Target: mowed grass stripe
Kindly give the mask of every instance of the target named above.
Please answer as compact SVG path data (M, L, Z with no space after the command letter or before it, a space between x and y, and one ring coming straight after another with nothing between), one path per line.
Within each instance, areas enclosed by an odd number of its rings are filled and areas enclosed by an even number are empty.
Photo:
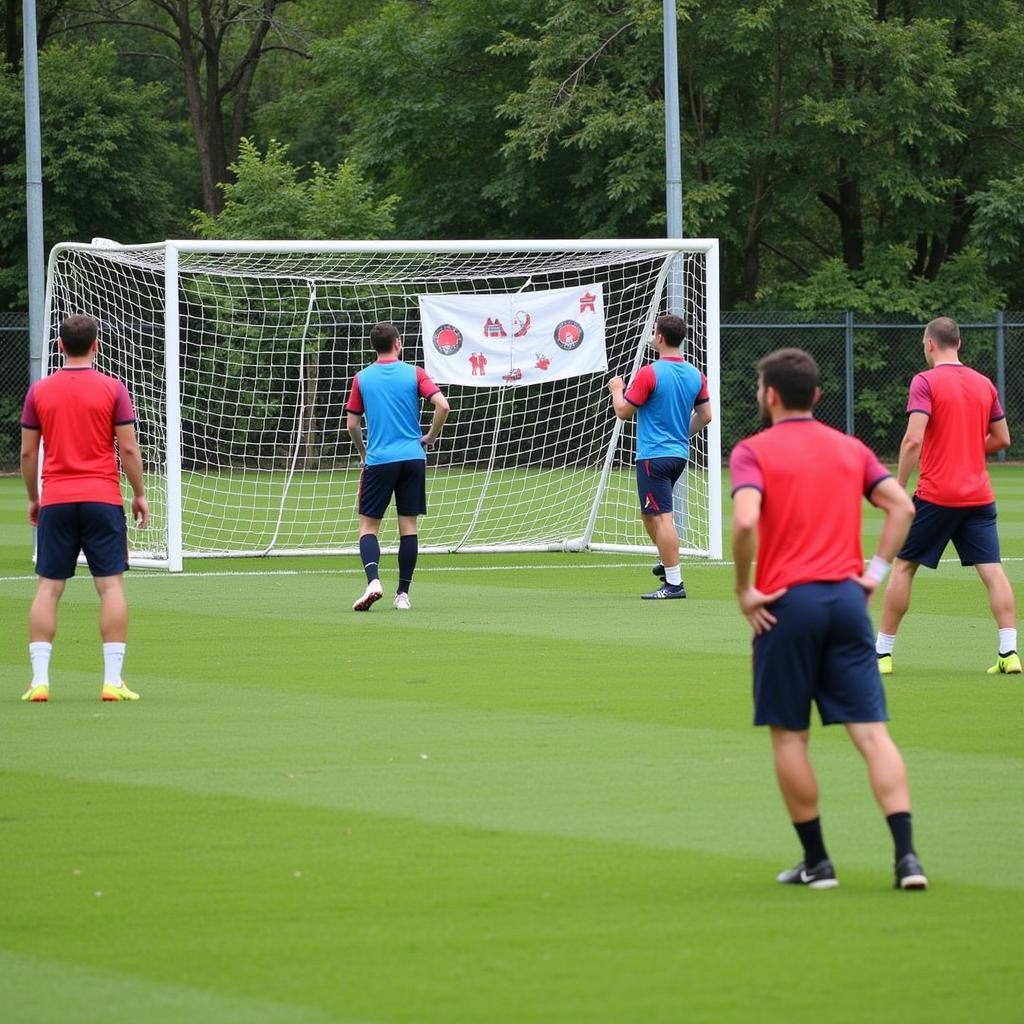
M885 1020L897 1004L904 1020L1012 1019L1017 950L996 937L1021 900L1013 893L994 901L977 887L947 884L940 899L893 893L879 874L847 870L836 894L796 893L763 883L764 862L675 851L639 850L611 839L587 842L498 831L443 828L413 821L123 785L107 788L101 801L92 785L25 775L18 782L15 815L15 856L31 855L37 870L9 890L3 946L47 957L59 935L62 960L103 971L118 954L119 976L102 990L108 1020L131 1020L142 978L158 983L160 999L146 1020L180 1020L202 990L231 1001L206 1019L239 1020L237 999L267 1001L271 1021L282 1004L297 1004L299 1022L315 1007L342 1021L492 1020L811 1021L829 1004L831 1021ZM55 1008L67 1007L83 996L80 974L47 971ZM63 841L67 812L86 804L91 812L80 821L74 852ZM944 958L936 958L929 935L942 931ZM969 974L970 985L944 961L947 956ZM188 980L180 1007L170 988ZM751 987L743 979L771 977L774 984ZM13 866L6 858L2 870L10 883ZM14 1007L24 1005L12 985Z
M130 764L133 784L403 817L428 823L622 842L631 845L752 857L786 858L793 839L780 823L766 742L746 729L717 730L503 711L481 711L391 700L279 694L272 690L195 684L162 700L160 710L131 719L132 708L79 703L26 709L12 743L9 764L31 765L33 772L112 786L125 778L124 765ZM1024 889L1024 865L1018 855L1019 823L1005 820L1005 793L987 780L1015 778L1021 759L909 748L906 753L912 767L924 850L931 835L942 836L941 849L931 857L931 871L949 880ZM815 758L825 792L829 833L841 862L887 870L888 838L872 804L862 764L839 730L815 746ZM985 830L988 877L979 879L972 854L979 828ZM60 752L74 742L73 763Z

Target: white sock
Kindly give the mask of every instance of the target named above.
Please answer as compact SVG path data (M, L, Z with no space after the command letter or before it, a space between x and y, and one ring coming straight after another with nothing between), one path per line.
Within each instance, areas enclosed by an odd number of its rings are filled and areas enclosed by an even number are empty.
M1016 628L1001 628L998 630L999 640L999 653L1002 654L1013 652L1017 650L1017 632Z
M103 643L104 669L104 682L116 686L122 686L121 671L125 655L126 643Z
M29 646L29 653L33 671L32 686L49 685L48 671L52 648L52 644L48 642L31 642Z
M897 636L879 632L876 639L876 653L879 655L892 654Z
M667 584L678 586L682 584L681 568L678 564L671 567L665 566L665 579Z

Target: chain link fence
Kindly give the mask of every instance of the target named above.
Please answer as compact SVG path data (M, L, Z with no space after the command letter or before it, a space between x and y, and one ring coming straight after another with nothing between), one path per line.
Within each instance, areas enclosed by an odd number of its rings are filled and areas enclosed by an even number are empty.
M858 319L850 312L735 311L722 314L721 349L723 453L727 455L736 442L759 427L755 393L755 366L762 356L780 347L801 347L811 352L819 363L823 396L816 412L821 421L859 437L885 459L895 459L906 427L906 402L911 378L926 367L922 348L923 324L910 318ZM1024 312L997 312L988 317L961 321L961 359L996 382L1014 441L1010 449L999 457L1024 458L1024 375L1020 371L1024 345Z
M862 438L883 458L895 458L906 425L905 410L908 386L914 374L925 368L922 349L922 323L910 319L858 320L849 312L738 311L722 313L721 340L721 411L723 453L727 456L734 443L759 427L755 395L755 367L760 357L777 348L795 346L811 350L821 367L823 396L816 413L822 421ZM1024 459L1024 312L997 312L988 317L961 322L962 359L997 383L1015 442L1001 457ZM18 470L21 406L29 378L27 313L0 313L0 472Z

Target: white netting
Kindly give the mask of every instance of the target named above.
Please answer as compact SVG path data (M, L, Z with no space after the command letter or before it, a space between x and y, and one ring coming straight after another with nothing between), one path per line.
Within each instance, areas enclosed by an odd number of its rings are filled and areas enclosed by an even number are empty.
M654 354L648 343L652 321L664 309L670 261L691 333L686 355L708 373L707 245L686 252L667 241L663 248L530 251L526 242L516 251L413 251L393 242L377 251L238 251L230 242L220 251L178 251L178 285L182 550L187 555L341 552L357 550L356 501L360 469L345 428L344 406L354 374L374 358L367 337L374 323L392 320L403 334L406 360L423 365L417 295L432 293L482 294L603 284L609 372L538 384L489 388L445 387L453 411L428 462L428 514L420 529L424 550L650 547L638 515L633 469L635 425L617 429L605 383L612 373L629 377ZM130 534L133 555L165 560L168 548L167 431L164 336L166 248L162 246L136 247L59 246L52 259L48 296L52 333L69 312L90 312L101 324L100 368L124 379L136 404L152 514L150 531ZM681 537L685 551L708 554L712 523L707 434L694 438L690 467L676 502L687 509Z

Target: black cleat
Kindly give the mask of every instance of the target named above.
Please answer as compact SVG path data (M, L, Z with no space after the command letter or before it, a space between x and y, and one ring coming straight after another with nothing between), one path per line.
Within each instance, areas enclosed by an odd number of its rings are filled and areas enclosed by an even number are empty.
M643 600L682 599L687 597L684 585L676 586L665 582L661 587L652 592L640 595Z
M652 574L661 581L664 582L666 578L665 566L659 561L651 570Z
M926 890L928 886L928 881L923 868L915 853L911 852L903 856L895 865L895 888L909 890Z
M805 862L801 862L794 867L777 875L777 881L782 884L806 886L813 889L825 889L838 887L839 883L832 864L830 860L825 859L808 871Z

